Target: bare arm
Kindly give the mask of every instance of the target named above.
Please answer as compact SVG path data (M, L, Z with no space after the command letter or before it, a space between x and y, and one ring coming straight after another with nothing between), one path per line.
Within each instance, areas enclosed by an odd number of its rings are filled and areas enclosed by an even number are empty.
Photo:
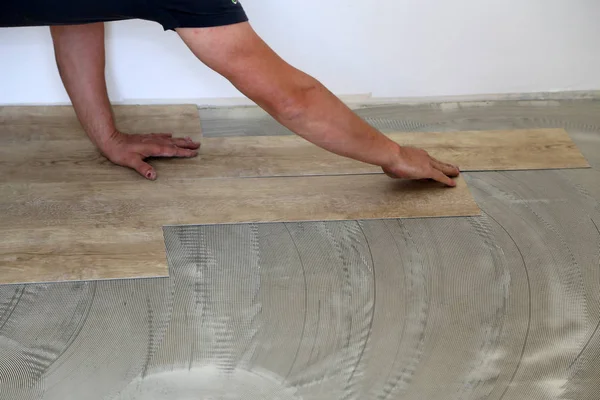
M110 160L116 164L132 168L148 179L156 179L156 173L152 167L143 160L148 157L192 157L197 154L196 149L200 146L189 139L173 139L170 134L128 135L120 132L116 129L105 81L105 60L104 27L103 23L80 25L56 26L50 27L53 40L57 64L61 78L78 117L86 133L98 149Z
M197 57L210 67L225 77L244 94L254 101L290 130L309 141L336 154L379 166L391 176L406 178L433 178L454 187L454 181L449 177L458 175L458 168L433 159L424 150L402 147L379 132L361 119L318 81L286 63L259 38L247 22L223 27L177 29L178 33Z
M110 139L111 134L116 131L106 87L105 72L104 23L99 23L87 25L65 26L54 26L50 28L53 40L57 64L61 78L79 119L84 129L94 144L99 147Z

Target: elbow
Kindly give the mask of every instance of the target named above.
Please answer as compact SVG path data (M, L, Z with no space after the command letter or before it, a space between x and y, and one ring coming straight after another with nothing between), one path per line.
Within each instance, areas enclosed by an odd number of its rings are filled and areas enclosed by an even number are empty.
M291 122L301 120L307 114L307 110L314 104L314 101L321 89L321 85L314 79L310 79L305 82L293 85L288 89L283 91L279 96L275 96L276 101L271 106L277 119L281 121Z
M277 120L285 125L304 119L310 108L315 106L320 95L326 90L322 84L314 78L297 70L291 72L271 75L264 74L256 76L252 79L248 78L249 74L242 74L240 78L233 77L229 80L245 95L266 111Z

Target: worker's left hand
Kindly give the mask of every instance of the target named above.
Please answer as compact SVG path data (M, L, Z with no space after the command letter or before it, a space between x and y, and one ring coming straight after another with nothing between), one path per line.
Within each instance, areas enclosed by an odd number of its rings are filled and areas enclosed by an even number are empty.
M157 176L156 172L152 166L145 162L145 159L152 157L195 157L198 153L199 143L192 142L191 138L173 138L171 134L128 134L116 131L109 138L98 145L99 149L103 155L115 164L133 169L146 178L150 180L155 180Z

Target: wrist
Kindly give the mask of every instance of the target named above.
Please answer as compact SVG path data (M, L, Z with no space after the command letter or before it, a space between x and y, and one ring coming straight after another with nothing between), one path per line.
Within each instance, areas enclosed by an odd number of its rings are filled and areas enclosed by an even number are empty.
M103 156L110 159L111 155L114 151L115 147L118 147L121 140L123 134L116 130L112 131L106 132L99 134L87 134L92 143Z
M118 141L122 135L117 129L113 129L105 131L97 132L88 132L88 136L95 146L102 150L107 147Z
M387 150L385 153L385 158L379 166L385 170L387 169L391 169L398 164L401 159L402 149L404 148L397 143L389 139Z

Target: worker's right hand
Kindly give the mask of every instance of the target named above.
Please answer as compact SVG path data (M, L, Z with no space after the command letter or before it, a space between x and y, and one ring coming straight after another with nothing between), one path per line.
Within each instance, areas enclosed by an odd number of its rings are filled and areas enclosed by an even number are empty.
M460 172L458 167L438 160L432 157L424 150L418 148L408 147L400 147L397 155L389 165L382 167L383 171L390 177L404 179L432 179L451 187L456 186L456 182L451 178L458 176Z
M171 134L166 133L160 134L126 134L121 132L115 131L111 136L98 145L100 152L108 159L115 164L133 169L147 179L151 180L155 180L157 175L153 167L144 161L150 157L195 157L198 153L199 143L195 143L189 138L173 138Z

